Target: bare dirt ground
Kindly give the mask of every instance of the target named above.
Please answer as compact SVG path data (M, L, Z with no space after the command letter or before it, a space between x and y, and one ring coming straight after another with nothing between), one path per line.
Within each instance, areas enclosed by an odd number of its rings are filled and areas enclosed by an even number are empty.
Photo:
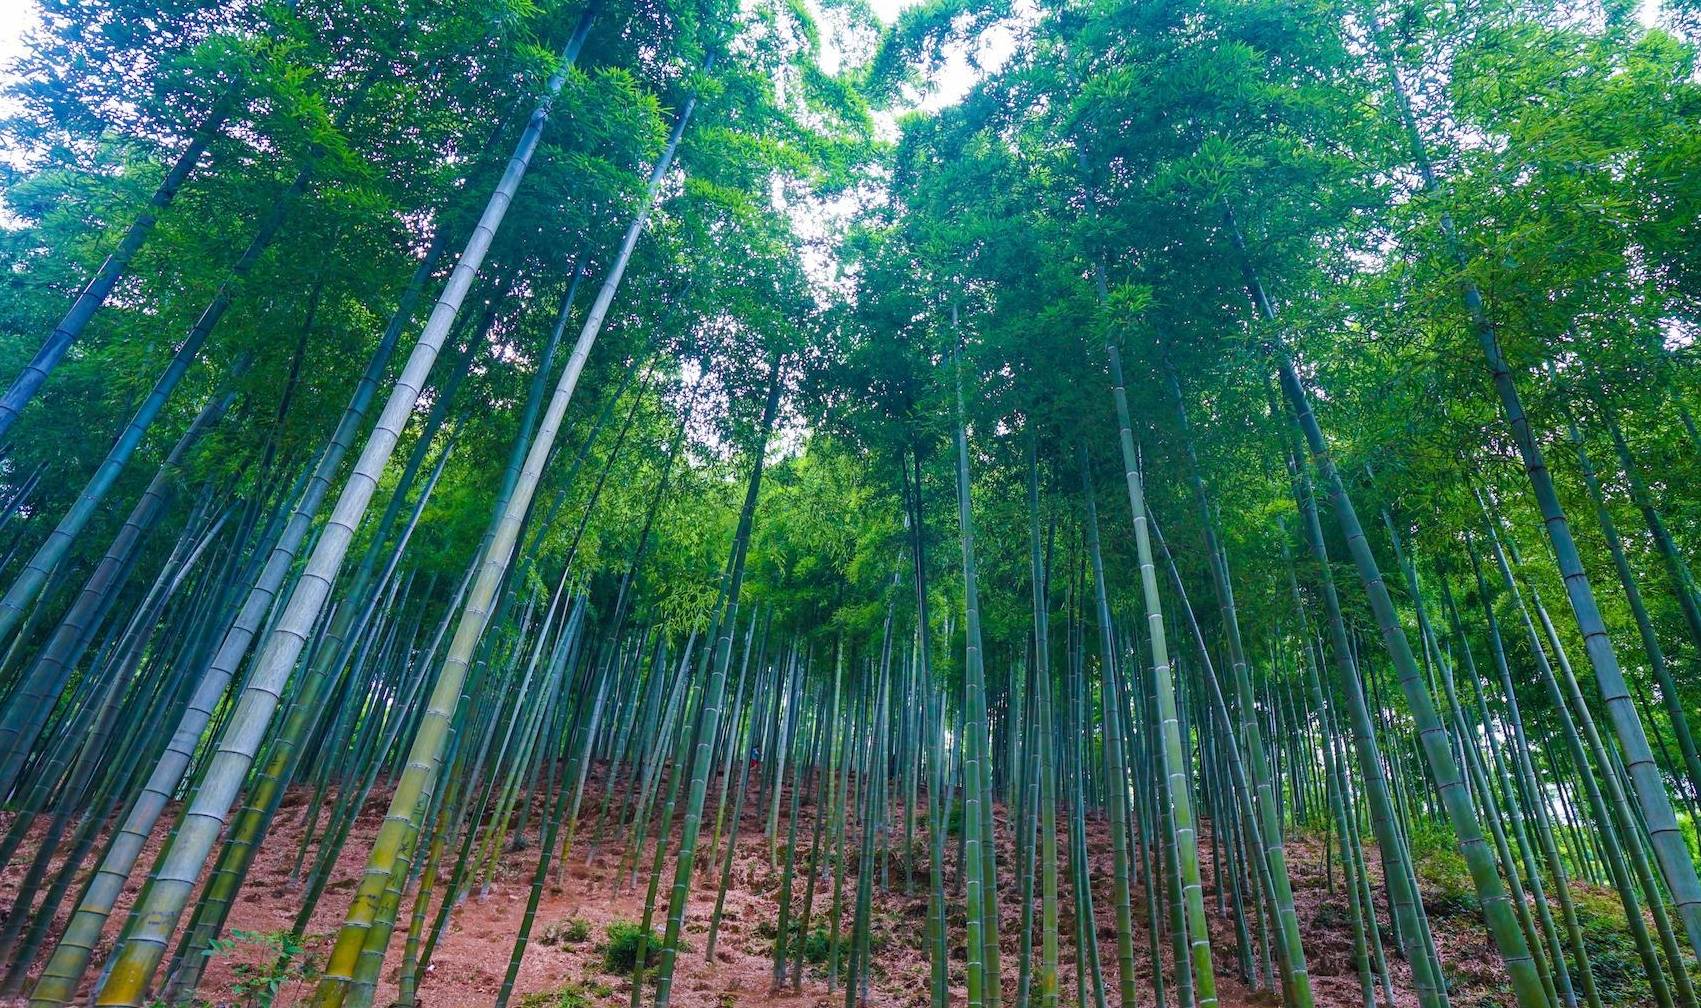
M719 874L698 872L691 892L671 1003L683 1008L784 1005L817 1008L844 1004L844 990L830 992L824 967L809 966L799 992L773 986L772 952L782 873L773 866L754 787L745 807L714 961L703 955ZM580 832L560 883L547 882L511 1002L573 986L594 1005L612 1008L630 1002L630 980L606 971L602 951L608 924L642 918L653 847L644 852L636 883L625 866L627 839L606 829L603 844L591 845L601 793L600 768L588 787ZM538 856L535 812L526 847L506 852L484 898L475 890L455 912L419 989L419 1003L427 1008L489 1005L497 994L519 930ZM871 924L874 947L868 1006L928 1006L930 963L926 952L927 850L918 827L913 891L906 893L900 817L890 858L881 865ZM1321 838L1300 835L1287 844L1302 936L1319 1007L1362 1008L1338 866L1330 893ZM305 826L306 794L288 798L231 913L230 930L257 933L288 931L304 894L288 877ZM308 928L309 953L322 956L344 915L384 811L387 795L375 790L355 826ZM1443 958L1467 987L1453 996L1455 1005L1508 1004L1497 959L1477 920L1437 923L1436 936ZM1116 1002L1117 952L1111 847L1107 822L1097 815L1088 819L1088 845L1100 963L1110 1004ZM1218 914L1207 825L1201 849L1220 1000L1224 1007L1279 1005L1280 996L1238 977L1233 921ZM1001 932L1006 1004L1012 1004L1020 965L1020 895L1009 826L998 808ZM212 959L199 994L208 1005L236 1005L237 964L270 958L260 944L242 942ZM1063 1004L1075 1004L1073 897L1069 884L1067 826L1060 821L1061 988ZM1152 1004L1146 908L1141 884L1134 884L1134 963L1141 1004ZM954 1004L963 998L961 881L951 873L947 890L954 904L951 976ZM390 1004L396 996L411 890L387 958L376 1004ZM792 905L795 915L804 897L814 805L802 803ZM811 930L827 925L834 882L824 855L813 900ZM34 849L30 843L0 874L0 906L10 906ZM1389 955L1398 1008L1416 1005L1405 962ZM137 873L97 955L103 956L142 880ZM310 991L306 982L286 985L276 1003L299 1005ZM668 854L655 929L659 934L674 860ZM845 880L844 930L849 931L855 888L853 875ZM588 937L575 941L561 934L575 920L588 924ZM164 835L163 826L148 849L148 865ZM712 823L706 824L700 854L710 843ZM1159 952L1166 962L1171 954L1166 937ZM954 837L946 861L955 862Z

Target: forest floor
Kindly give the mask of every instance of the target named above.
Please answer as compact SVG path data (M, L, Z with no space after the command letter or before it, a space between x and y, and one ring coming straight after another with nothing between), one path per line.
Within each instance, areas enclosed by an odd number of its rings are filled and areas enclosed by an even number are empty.
M642 919L650 852L635 884L625 867L625 838L591 848L601 796L600 769L586 789L579 836L561 882L547 882L511 1004L534 1008L615 1008L630 1002L630 980L605 968L608 925ZM714 962L704 961L707 924L717 894L718 872L699 871L691 891L672 1002L682 1008L784 1005L817 1008L843 1004L844 993L829 993L825 965L808 965L800 993L773 989L772 952L782 872L773 866L753 785L744 813ZM489 1005L500 986L524 912L538 855L534 813L528 846L505 853L483 899L475 890L455 912L418 991L423 1008ZM271 959L271 949L260 937L288 931L304 894L288 877L303 835L308 794L290 794L232 911L227 934L246 934L211 959L201 990L205 1005L245 1005L235 991L242 964ZM1300 833L1286 845L1300 925L1317 1003L1322 1008L1359 1008L1363 1004L1353 960L1348 908L1337 865L1328 886L1322 837ZM927 848L917 829L914 895L904 894L905 865L899 856L882 866L889 890L876 887L871 922L873 968L867 1005L928 1006L930 967L925 945ZM1500 966L1478 916L1428 892L1435 937L1454 986L1454 1006L1510 1004ZM356 885L388 799L375 789L353 830L308 929L306 955L322 961ZM1280 998L1238 976L1233 918L1219 913L1208 823L1201 838L1201 862L1223 1008L1279 1004ZM1107 821L1092 815L1087 823L1097 942L1109 1003L1116 1004L1117 953L1111 847ZM1003 976L1012 995L1019 968L1020 897L1004 808L998 815ZM1067 824L1060 815L1060 987L1064 1005L1076 1003ZM1134 885L1135 966L1142 1005L1152 1003L1144 894ZM801 806L792 908L796 915L804 898L814 807L807 799ZM377 1005L390 1004L395 995L411 892L385 965ZM826 926L834 887L824 854L812 906L811 932ZM0 901L10 906L33 849L30 843L0 874ZM1398 1008L1416 1005L1405 963L1389 955ZM962 998L961 908L952 918L954 1003ZM133 878L95 960L102 958L141 879ZM287 982L276 1004L299 1004L311 990L306 980ZM844 886L843 930L850 931L855 894L854 876ZM660 932L673 865L668 855L654 930ZM150 865L165 832L163 823L145 855ZM700 855L710 842L712 822L705 825ZM962 883L951 877L953 902Z

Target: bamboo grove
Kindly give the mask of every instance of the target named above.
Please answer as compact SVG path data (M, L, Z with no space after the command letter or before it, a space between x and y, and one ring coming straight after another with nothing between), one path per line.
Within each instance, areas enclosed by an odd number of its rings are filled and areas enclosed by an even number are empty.
M1385 0L931 0L893 12L856 2L313 0L38 0L0 119L0 609L0 996L28 1006L230 1004L223 958L257 899L283 903L270 977L313 941L320 957L289 996L313 1007L440 1004L466 931L501 947L476 1003L1006 1005L1697 1007L1701 968L1701 491L1699 12L1684 3ZM535 970L569 902L630 907L628 977L585 994ZM286 1003L275 983L243 1003Z

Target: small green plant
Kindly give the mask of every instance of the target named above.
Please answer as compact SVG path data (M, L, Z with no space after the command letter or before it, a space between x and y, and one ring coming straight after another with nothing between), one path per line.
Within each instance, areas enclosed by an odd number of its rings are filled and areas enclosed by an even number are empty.
M1420 879L1428 885L1423 895L1426 909L1434 916L1456 916L1476 914L1480 909L1480 904L1474 885L1463 857L1455 850L1433 852L1416 864Z
M947 836L956 836L961 835L963 828L964 809L962 804L956 803L945 820L946 832ZM919 824L924 827L931 825L930 814L924 814L919 817ZM926 849L924 844L923 850L924 854Z
M258 949L259 962L237 961L231 964L236 979L231 991L241 1003L249 1008L270 1008L284 989L293 984L309 985L317 981L320 975L319 957L309 951L311 940L290 932L258 932L232 930L227 938L215 939L208 947L207 955L233 955L245 947Z
M588 940L590 932L590 923L582 919L576 918L557 922L546 926L539 935L538 941L543 945L552 946L560 944L577 944Z
M813 965L823 965L827 962L834 944L825 926L813 930L806 935L800 936L794 934L786 953L788 958L795 957L799 950L800 941L803 959ZM841 935L839 942L841 949L845 947L847 939Z
M828 932L826 928L817 928L806 935L803 940L803 956L806 961L815 965L822 965L827 962L835 942ZM844 938L840 937L839 944L843 943Z
M523 996L518 1003L521 1008L591 1008L594 1003L583 985L575 983L568 983L554 990L537 992Z
M1409 848L1411 855L1415 861L1421 861L1436 853L1447 852L1456 853L1458 849L1457 837L1448 823L1419 819L1413 822L1410 827Z
M1480 910L1480 903L1466 863L1459 849L1456 837L1447 825L1428 822L1416 822L1412 826L1410 847L1415 869L1422 884L1424 905L1430 914L1443 917L1477 914Z
M632 974L637 964L640 944L644 944L646 949L645 962L646 968L657 960L661 942L659 938L653 931L647 932L637 923L625 921L616 921L609 924L606 929L608 939L603 948L603 960L606 971L623 975Z
M1352 919L1348 908L1336 902L1326 902L1319 905L1312 917L1312 927L1320 929L1336 929L1345 930L1351 926Z

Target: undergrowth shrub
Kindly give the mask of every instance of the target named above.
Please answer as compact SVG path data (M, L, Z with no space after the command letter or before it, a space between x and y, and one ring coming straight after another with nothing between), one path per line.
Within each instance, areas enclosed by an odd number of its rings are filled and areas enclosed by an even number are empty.
M239 955L243 948L257 949L258 962L234 961L231 968L235 977L232 990L239 1003L249 1008L270 1008L284 989L293 985L310 986L318 981L320 974L319 957L308 949L319 939L303 937L287 931L257 932L233 929L228 937L215 939L208 948L208 955Z
M790 946L786 951L787 959L794 958L798 953L800 943L803 959L808 963L819 966L827 963L835 943L825 927L818 927L800 938L794 934ZM841 950L841 956L848 943L846 937L841 935L837 943Z
M1443 917L1476 914L1480 911L1480 904L1464 858L1458 848L1456 836L1448 823L1414 822L1411 829L1410 846L1414 867L1420 880L1425 908L1430 915Z
M574 944L581 943L588 939L590 932L590 923L580 918L575 918L553 923L545 927L537 939L543 945Z
M624 975L632 973L637 966L639 946L645 941L646 932L638 923L626 921L614 921L606 927L607 941L603 947L603 960L606 971ZM660 950L661 939L651 930L647 938L645 962L646 968L655 963Z
M592 1008L594 1002L583 986L576 983L568 983L557 989L524 995L518 1002L519 1008Z

